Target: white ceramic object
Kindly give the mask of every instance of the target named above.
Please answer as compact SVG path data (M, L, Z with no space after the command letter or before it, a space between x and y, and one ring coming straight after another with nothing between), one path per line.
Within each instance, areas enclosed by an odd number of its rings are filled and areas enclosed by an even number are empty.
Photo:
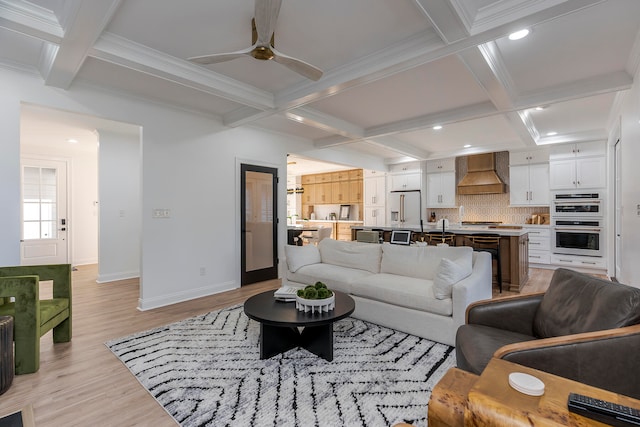
M318 313L327 312L335 308L335 292L329 298L321 299L316 299L312 300L303 298L299 296L296 296L296 309L300 311L304 311L306 313Z
M517 372L509 374L509 383L511 387L520 392L528 395L535 396L540 396L544 394L545 386L543 382L539 379L531 375L523 373Z

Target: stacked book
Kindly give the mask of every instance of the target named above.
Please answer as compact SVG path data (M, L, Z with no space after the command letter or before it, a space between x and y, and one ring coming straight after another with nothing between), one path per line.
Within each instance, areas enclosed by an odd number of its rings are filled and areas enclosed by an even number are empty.
M274 296L276 300L288 302L294 302L296 299L297 291L302 288L290 286L284 286L274 291Z

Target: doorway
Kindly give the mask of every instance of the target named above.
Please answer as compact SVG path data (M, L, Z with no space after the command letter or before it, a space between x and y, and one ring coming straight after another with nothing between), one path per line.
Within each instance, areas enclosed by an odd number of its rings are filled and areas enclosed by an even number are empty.
M278 278L277 237L277 169L258 165L241 164L241 198L241 285L246 285L262 281Z
M21 222L22 226L20 255L22 265L63 264L68 263L68 256L67 191L67 162L58 160L47 160L27 158L23 158L21 168Z

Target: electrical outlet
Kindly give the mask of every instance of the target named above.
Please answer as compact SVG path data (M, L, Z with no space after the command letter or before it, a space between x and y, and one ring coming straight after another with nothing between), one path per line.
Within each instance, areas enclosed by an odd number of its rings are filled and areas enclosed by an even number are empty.
M204 276L206 275L206 271L205 267L201 267L200 270L200 276Z

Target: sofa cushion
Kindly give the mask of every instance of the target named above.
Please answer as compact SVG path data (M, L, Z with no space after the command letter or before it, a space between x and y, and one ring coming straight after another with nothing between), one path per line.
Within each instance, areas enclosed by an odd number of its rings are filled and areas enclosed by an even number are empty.
M433 288L434 296L439 299L451 298L453 285L472 274L472 263L471 256L461 256L460 258L453 260L446 258L442 258L438 267L436 275L433 282Z
M285 255L289 271L295 272L300 268L304 266L321 262L321 258L320 253L317 247L313 245L301 246L285 245Z
M442 258L447 258L451 260L456 260L460 258L466 259L470 268L472 264L473 249L470 247L445 247L429 246L423 247L394 245L386 243L381 246L383 252L380 272L431 280L435 279L440 262Z
M544 338L623 327L640 323L640 289L616 283L589 275L566 269L557 269L534 317L534 333L537 337Z
M351 293L351 284L352 282L374 275L368 271L323 263L311 264L300 268L295 273L287 272L287 280L307 285L313 284L318 281L324 282L329 288L347 293Z
M332 239L323 239L318 245L322 262L329 264L369 271L372 273L379 273L380 269L381 249L379 244L374 244L348 241L340 241Z
M434 298L432 288L432 280L420 279L409 277L400 277L396 275L381 273L363 278L353 282L351 285L351 293L352 295L375 300L395 305L446 316L452 316L452 299L447 299L439 300Z

